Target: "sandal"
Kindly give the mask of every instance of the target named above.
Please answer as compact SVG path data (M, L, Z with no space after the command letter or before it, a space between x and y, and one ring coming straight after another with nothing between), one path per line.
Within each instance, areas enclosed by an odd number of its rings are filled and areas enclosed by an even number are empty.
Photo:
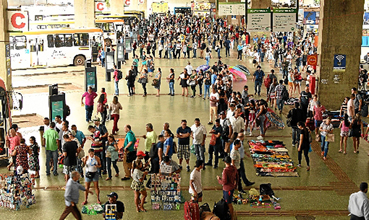
M81 203L83 204L81 205L85 205L89 202L85 201Z
M345 156L347 154L345 150L343 153ZM368 156L369 156L369 155L368 154Z
M111 177L110 179L109 177L105 179L106 181L111 180Z
M323 160L326 161L326 157L323 157Z
M96 202L101 205L101 201L99 200Z
M310 171L310 167L308 165L307 170L308 171Z
M337 151L340 153L342 153L342 150Z
M358 153L356 152L358 151L354 151L354 154Z
M145 209L140 209L140 212L147 212L147 210Z

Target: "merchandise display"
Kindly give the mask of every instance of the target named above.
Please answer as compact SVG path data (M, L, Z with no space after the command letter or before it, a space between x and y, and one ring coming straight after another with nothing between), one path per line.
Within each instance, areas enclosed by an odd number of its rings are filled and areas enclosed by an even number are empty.
M7 174L0 174L0 206L14 210L19 210L21 205L26 206L28 209L31 205L36 203L35 196L32 192L32 186L35 184L34 179L34 174L30 175L27 173L19 175Z
M118 153L119 159L118 157L118 162L122 162L123 161L124 153L123 148L125 139L123 138L119 138L117 139L118 143L118 147L119 149ZM134 145L134 149L137 150L137 147L138 149L140 139L138 138L136 138L136 141Z
M93 215L102 214L104 209L105 208L101 205L96 203L94 204L88 205L84 205L82 208L82 214Z
M250 152L253 159L255 169L258 176L271 176L278 177L282 176L289 177L297 177L299 176L292 160L289 156L288 151L283 142L279 141L274 141L270 140L266 141L260 140L253 140L249 142Z
M181 179L180 174L173 174L172 176L168 176L156 174L151 174L151 188L150 192L151 194L151 198L152 210L160 210L158 209L166 210L179 210L180 208L181 197L180 184Z

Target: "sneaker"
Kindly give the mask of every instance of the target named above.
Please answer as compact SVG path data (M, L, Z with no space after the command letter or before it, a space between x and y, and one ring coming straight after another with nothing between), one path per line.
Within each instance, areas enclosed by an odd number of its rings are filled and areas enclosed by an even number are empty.
M50 173L47 173L46 176L50 176Z
M214 169L218 168L218 165L214 165L213 167Z
M297 167L301 168L301 164L298 164Z
M249 134L250 138L252 135L251 131Z
M212 122L208 122L208 125L212 125L214 123Z
M263 135L262 137L261 135L256 138L259 140L263 140Z
M57 173L52 174L55 176L56 176L60 175Z
M186 170L187 168L187 172L190 172L190 166L187 165Z
M212 166L212 162L210 161L204 164L206 166Z
M295 147L295 144L292 144L292 147Z

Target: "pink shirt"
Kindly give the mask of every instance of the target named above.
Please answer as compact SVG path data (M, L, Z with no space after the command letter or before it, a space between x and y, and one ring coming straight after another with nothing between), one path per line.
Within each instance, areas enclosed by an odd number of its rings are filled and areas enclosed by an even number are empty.
M324 111L326 111L325 107L321 105L321 107L315 106L314 108L315 116L314 114L314 119L318 121L322 121L323 120L323 116L322 115Z
M91 93L91 94L87 92L85 92L82 97L85 97L85 105L92 106L93 106L94 102L94 100L97 96L98 95L94 92Z
M115 82L118 82L119 81L118 76L118 72L116 69L114 72L114 76Z
M10 145L9 154L11 154L15 147L20 145L20 138L17 136L13 137L9 137Z

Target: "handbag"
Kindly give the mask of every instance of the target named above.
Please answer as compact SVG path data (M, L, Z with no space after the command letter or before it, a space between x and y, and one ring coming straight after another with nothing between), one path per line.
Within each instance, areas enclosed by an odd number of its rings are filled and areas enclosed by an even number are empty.
M326 137L325 141L326 139L326 142L334 142L335 138L334 134L327 134Z
M217 139L215 135L216 134L212 134L211 139L209 144L213 146L216 144L216 139Z
M317 142L321 142L321 137L320 133L316 135L315 139Z
M86 178L91 179L93 179L95 176L97 172L86 172L86 176L85 174Z

